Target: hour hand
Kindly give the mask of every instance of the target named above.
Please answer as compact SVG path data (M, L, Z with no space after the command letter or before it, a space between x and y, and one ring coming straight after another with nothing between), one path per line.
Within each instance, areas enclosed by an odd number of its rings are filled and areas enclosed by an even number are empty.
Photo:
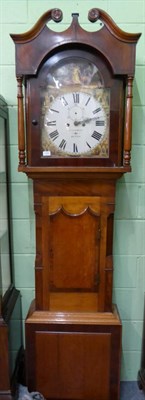
M96 120L98 118L94 117L92 118L87 118L83 120L79 121L74 121L74 125L76 126L80 125L84 125L89 122L93 120Z

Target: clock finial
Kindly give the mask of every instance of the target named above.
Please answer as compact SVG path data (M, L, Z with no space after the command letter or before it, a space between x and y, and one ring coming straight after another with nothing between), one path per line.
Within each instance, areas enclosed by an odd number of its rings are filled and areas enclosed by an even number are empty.
M95 22L99 19L100 15L99 10L95 8L94 8L90 10L88 14L88 18L90 22Z
M63 14L61 10L59 9L53 9L51 13L51 18L52 16L53 21L57 22L61 22L62 18L63 18Z

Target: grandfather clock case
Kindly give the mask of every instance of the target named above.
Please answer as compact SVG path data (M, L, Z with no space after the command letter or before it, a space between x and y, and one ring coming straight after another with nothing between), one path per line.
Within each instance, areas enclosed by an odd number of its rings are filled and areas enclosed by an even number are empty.
M63 32L52 31L53 22L60 22L63 18L61 9L51 9L43 15L32 29L25 33L11 35L16 47L16 75L18 83L18 121L19 171L25 173L33 180L34 206L36 221L35 299L31 305L25 324L26 332L26 363L27 383L30 391L36 390L42 393L46 399L97 400L119 400L119 393L121 346L121 322L116 305L112 304L113 259L112 255L114 210L116 181L125 173L131 171L130 160L132 125L132 86L134 75L136 45L140 35L123 32L104 11L94 8L88 14L89 23L96 23L96 31L92 32L85 31L79 24L79 14L73 12L71 26ZM23 87L25 91L25 111L23 101ZM46 24L51 20L51 28Z

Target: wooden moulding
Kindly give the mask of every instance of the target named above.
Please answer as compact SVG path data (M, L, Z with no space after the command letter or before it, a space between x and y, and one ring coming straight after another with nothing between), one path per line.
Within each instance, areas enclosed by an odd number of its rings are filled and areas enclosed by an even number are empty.
M25 138L24 119L24 114L23 97L22 82L23 78L21 77L17 77L17 81L18 85L17 84L18 90L17 96L18 100L18 138L19 156L19 164L20 166L24 166L25 164Z
M42 324L40 323L47 324L69 324L82 325L80 324L87 325L113 325L120 325L121 327L121 322L116 305L112 305L112 312L77 312L57 312L43 311L41 310L39 311L35 309L35 300L33 300L30 307L29 312L26 319L26 325L29 324L38 324L36 323Z
M123 174L131 171L131 166L127 165L123 167L72 167L34 167L23 165L19 165L18 171L26 173L28 177L29 177L35 180L40 179L46 179L49 177L50 180L58 179L60 181L66 179L66 175L68 179L83 180L91 179L95 180L98 179L116 180L120 178Z
M63 14L61 10L56 8L57 9L51 9L45 12L38 20L32 28L28 31L24 33L20 34L12 34L10 35L15 42L18 43L22 43L28 40L34 39L39 34L46 24L47 23L52 20L56 22L61 22L63 17Z
M105 57L109 62L115 74L127 74L125 75L134 74L134 63L135 47L138 40L141 34L137 33L133 34L122 31L115 23L109 15L102 10L96 8L89 11L89 21L94 22L98 19L104 24L103 28L105 35L100 35L100 31L92 32L85 31L78 23L78 18L79 14L73 13L72 16L73 18L70 27L65 31L60 33L53 31L46 26L46 23L52 19L56 22L60 22L62 19L62 11L57 9L52 9L43 14L31 30L21 34L11 34L11 38L15 42L17 50L16 54L17 58L16 70L17 76L26 75L36 75L36 74L41 63L52 49L58 51L58 46L62 48L66 45L72 44L72 40L75 45L79 43L82 45L90 45L93 36L92 45L94 49L104 54ZM38 56L38 47L40 52L39 57ZM125 51L126 57L122 57ZM33 52L30 50L33 45ZM119 52L118 49L118 40L119 42Z
M90 10L89 9L88 16L89 21L93 23L100 19L112 34L113 35L117 38L122 40L123 41L127 41L133 43L135 42L136 43L140 36L140 34L136 33L134 34L126 32L119 28L112 18L104 11L102 9L96 8L94 8Z
M130 165L131 155L132 134L132 101L133 95L132 93L133 77L128 77L127 82L127 86L126 105L125 126L124 135L124 158L123 162L124 166L128 166Z

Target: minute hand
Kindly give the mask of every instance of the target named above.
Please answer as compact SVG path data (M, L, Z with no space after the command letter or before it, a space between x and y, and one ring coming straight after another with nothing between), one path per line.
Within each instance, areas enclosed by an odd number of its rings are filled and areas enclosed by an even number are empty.
M92 118L87 118L81 121L74 121L74 125L77 126L81 124L84 124L89 122L93 120L97 120L98 118L99 117L94 117Z

